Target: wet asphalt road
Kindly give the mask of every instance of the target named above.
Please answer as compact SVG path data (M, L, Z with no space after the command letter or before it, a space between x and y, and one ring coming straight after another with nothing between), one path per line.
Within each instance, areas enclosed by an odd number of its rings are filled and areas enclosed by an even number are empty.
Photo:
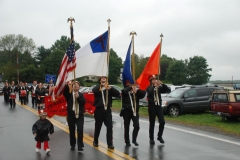
M37 115L30 111L31 107L24 107L17 105L16 108L12 108L3 101L3 96L0 96L0 160L65 160L84 159L93 160L128 159L132 158L144 160L194 160L238 160L240 156L240 140L235 138L220 135L187 128L169 124L165 124L165 129L163 137L165 144L161 144L155 140L155 145L150 145L148 135L148 123L147 119L140 119L140 129L137 141L139 144L138 148L134 146L128 147L125 146L123 135L124 135L124 129L122 123L123 122L122 118L118 116L118 113L113 113L114 128L113 129L113 140L115 148L114 151L106 149L106 127L103 125L99 139L101 143L98 149L92 147L92 139L94 131L94 120L92 116L86 115L84 125L84 151L80 153L70 150L69 141L65 117L59 117L55 116L54 119L58 121L55 126L55 133L51 135L49 144L51 150L50 155L46 155L42 149L40 153L35 153L35 141L31 132L31 128L34 122L38 119ZM155 135L157 135L157 125L155 128Z

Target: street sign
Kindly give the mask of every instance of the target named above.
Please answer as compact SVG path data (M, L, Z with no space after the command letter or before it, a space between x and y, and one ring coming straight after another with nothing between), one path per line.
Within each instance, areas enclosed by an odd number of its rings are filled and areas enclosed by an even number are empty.
M45 82L48 83L49 83L52 78L54 84L56 81L56 75L46 74L45 77Z

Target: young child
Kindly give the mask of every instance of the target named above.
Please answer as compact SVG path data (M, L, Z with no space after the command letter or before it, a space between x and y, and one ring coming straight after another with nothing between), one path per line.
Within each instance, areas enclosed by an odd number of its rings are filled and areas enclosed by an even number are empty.
M34 134L35 138L36 142L37 140L36 147L36 152L39 152L39 149L41 149L41 144L43 141L44 145L44 149L46 152L46 154L49 154L50 150L49 148L48 141L50 140L48 136L49 132L50 134L54 133L54 128L52 123L47 119L46 120L47 113L45 111L41 110L39 112L40 119L36 121L32 127L32 133Z

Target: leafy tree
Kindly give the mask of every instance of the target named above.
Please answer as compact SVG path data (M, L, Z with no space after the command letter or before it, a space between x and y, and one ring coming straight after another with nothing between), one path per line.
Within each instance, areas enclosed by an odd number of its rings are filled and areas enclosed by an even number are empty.
M23 52L27 51L31 53L33 52L36 47L34 42L31 38L29 39L20 34L18 35L12 34L8 34L10 35L6 35L0 38L0 50L8 50L6 51L11 52L14 48L18 51L23 53Z
M170 63L166 73L166 80L170 82L172 82L172 84L177 85L181 85L186 83L186 79L187 75L186 71L186 67L185 63L181 60L175 60Z
M61 36L60 40L54 41L56 42L52 45L51 50L52 51L57 50L61 50L66 51L69 46L70 42L70 38L69 38L66 36ZM80 47L79 42L78 44L75 40L75 50L78 50Z
M44 75L41 75L45 77L45 75L46 74L53 74L57 76L59 71L60 66L64 55L65 53L65 51L61 50L57 50L53 51L47 58L46 57L42 63L41 68L42 72L40 72L44 74Z
M160 62L160 70L161 70L160 74L160 78L161 80L165 80L166 78L166 72L169 66L169 65L173 60L173 58L166 56L168 55L163 54L161 57Z
M3 67L3 74L4 72L3 77L3 81L7 81L9 82L13 80L16 81L17 79L17 75L16 64L14 64L11 62L6 62L4 66Z
M140 76L145 67L147 62L148 62L149 57L144 57L144 55L140 55L138 59L138 62L137 60L135 64L136 72L136 79Z
M120 68L122 68L123 67L122 60L113 49L110 49L109 65L109 83L112 84L110 83L114 84L117 83L117 80L120 75Z
M45 59L50 55L51 51L50 49L47 49L43 46L41 46L36 49L38 50L36 56L35 57L38 63L41 64L41 62L45 61L43 60Z
M188 61L186 61L187 63L188 81L189 84L198 85L202 85L200 84L206 83L208 82L211 76L208 72L213 70L210 68L208 68L207 60L204 57L200 56L194 56L194 57L189 59L189 63Z

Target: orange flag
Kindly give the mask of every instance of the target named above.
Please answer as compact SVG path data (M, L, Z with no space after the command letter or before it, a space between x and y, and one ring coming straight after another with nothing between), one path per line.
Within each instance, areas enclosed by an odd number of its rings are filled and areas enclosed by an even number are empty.
M153 52L146 65L146 66L143 71L139 78L138 78L136 82L139 84L139 88L142 90L146 90L146 89L150 83L149 84L148 76L150 75L154 75L159 74L160 58L160 45L161 47L160 43L159 43Z

